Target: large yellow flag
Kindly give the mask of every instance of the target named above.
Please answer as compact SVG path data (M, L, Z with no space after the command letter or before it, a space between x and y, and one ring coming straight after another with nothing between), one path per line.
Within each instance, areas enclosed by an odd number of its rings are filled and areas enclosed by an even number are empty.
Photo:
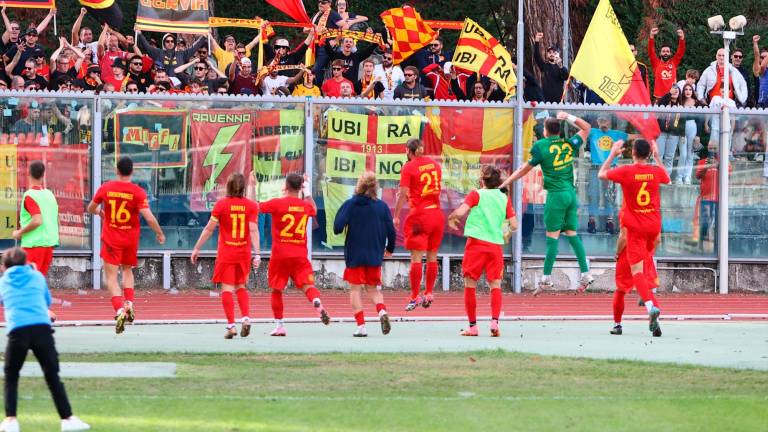
M485 75L499 84L500 88L509 94L514 92L517 81L511 56L507 50L488 32L471 19L466 18L458 40L452 61L453 65Z
M571 75L586 85L603 99L606 103L613 104L619 103L625 93L629 90L637 65L626 38L609 0L600 0L571 69Z
M586 85L608 104L631 105L650 105L650 96L641 75L636 61L609 0L600 0L571 69L571 75ZM624 113L620 115L628 120L648 139L653 139L659 135L658 124L653 116L643 115L639 113Z

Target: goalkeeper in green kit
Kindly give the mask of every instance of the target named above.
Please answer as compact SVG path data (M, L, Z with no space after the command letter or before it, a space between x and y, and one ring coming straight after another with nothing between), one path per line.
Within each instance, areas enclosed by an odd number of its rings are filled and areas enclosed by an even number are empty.
M529 160L504 181L500 189L523 177L535 166L540 165L543 173L544 185L547 195L544 212L544 219L546 230L546 252L542 279L534 292L536 296L543 290L552 288L551 272L558 252L559 233L564 232L578 260L581 273L578 291L582 292L594 282L590 274L583 244L577 233L578 223L578 209L579 205L574 184L573 160L575 155L586 140L591 128L590 124L582 119L562 111L557 113L557 118L546 118L544 125L544 138L536 141L531 149ZM580 130L567 140L560 137L562 119Z

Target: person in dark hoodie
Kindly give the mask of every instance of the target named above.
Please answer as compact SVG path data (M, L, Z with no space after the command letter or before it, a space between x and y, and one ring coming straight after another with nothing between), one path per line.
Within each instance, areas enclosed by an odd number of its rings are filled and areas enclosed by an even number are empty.
M162 48L153 47L145 37L141 31L137 31L138 38L137 41L139 48L150 56L155 63L159 62L163 64L169 76L176 76L174 69L178 66L188 63L191 57L195 55L200 48L206 46L208 40L204 37L201 37L190 47L182 51L176 51L177 38L174 34L168 33L164 34L162 40Z
M334 221L334 233L338 235L346 230L345 249L346 268L344 274L344 280L350 284L350 300L358 327L353 337L366 337L361 288L364 287L369 296L376 306L383 335L389 334L391 328L382 293L378 288L381 284L381 268L384 257L391 256L395 246L396 234L389 207L377 197L378 184L374 172L365 172L359 179L355 189L355 195L344 203L338 211Z
M90 426L74 416L63 384L60 379L58 356L52 334L51 322L55 315L49 311L52 299L44 276L27 263L26 253L20 248L12 248L4 252L2 259L3 274L0 280L0 301L4 308L8 340L5 353L5 382L4 393L6 417L0 425L0 430L11 432L21 430L16 416L18 395L19 374L25 361L28 351L32 350L39 363L61 419L61 431L74 431L89 430Z

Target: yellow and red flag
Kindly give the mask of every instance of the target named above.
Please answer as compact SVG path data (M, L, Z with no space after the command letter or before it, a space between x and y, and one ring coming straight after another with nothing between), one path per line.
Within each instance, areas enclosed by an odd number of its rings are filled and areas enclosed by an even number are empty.
M436 32L425 22L414 8L406 6L402 8L395 8L384 11L380 16L390 34L392 42L393 63L398 64L419 50L427 45L435 38Z
M508 94L514 93L517 81L511 56L502 44L488 32L471 19L466 18L455 49L452 64L478 73L486 76L498 83L500 88Z
M600 0L571 69L571 75L586 85L608 104L615 105L650 105L650 95L641 76L640 70L609 0ZM655 116L642 113L622 113L618 114L634 125L646 139L655 139L660 132Z

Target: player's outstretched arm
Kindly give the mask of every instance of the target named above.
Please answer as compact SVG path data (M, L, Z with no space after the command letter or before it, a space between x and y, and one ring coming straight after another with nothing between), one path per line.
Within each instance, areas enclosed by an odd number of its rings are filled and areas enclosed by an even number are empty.
M100 214L100 211L99 204L94 201L92 201L88 204L87 208L87 212L91 214L98 215Z
M315 210L316 213L317 207L311 192L309 188L309 175L305 174L304 177L304 182L302 188L302 195L304 200L309 202Z
M513 174L508 177L503 182L499 187L499 190L508 186L513 182L525 176L533 167L533 166L526 162L525 164L516 170Z
M400 220L399 216L407 200L409 195L409 191L408 187L403 187L401 186L397 194L397 199L394 211L393 218L393 224L396 230L398 229L400 224Z
M609 180L608 175L611 165L613 161L618 155L622 153L624 144L624 140L617 140L612 147L609 155L604 162L601 167L598 174L599 179L604 180Z
M448 224L450 228L455 230L458 229L458 222L467 215L470 209L469 204L463 203L449 215L448 220Z
M666 168L663 163L662 159L659 153L658 148L656 141L657 140L652 140L651 143L651 151L653 159L656 165L662 169L667 175L667 177L669 177L669 173L667 172Z
M253 259L253 266L258 267L261 261L260 250L260 239L259 235L258 222L249 222L249 228L251 241L254 252Z
M165 240L164 234L157 220L149 208L144 208L139 210L139 212L156 235L156 239L160 245L164 244Z
M578 135L581 137L582 141L586 142L589 134L591 130L591 125L586 121L574 115L568 113L564 111L561 111L556 114L557 119L566 121L573 126L579 129Z
M212 217L207 224L201 233L196 243L193 248L190 259L192 263L196 263L201 248L208 240L213 234L215 230L218 225L218 221ZM256 231L258 234L258 226ZM256 244L258 248L258 241Z

